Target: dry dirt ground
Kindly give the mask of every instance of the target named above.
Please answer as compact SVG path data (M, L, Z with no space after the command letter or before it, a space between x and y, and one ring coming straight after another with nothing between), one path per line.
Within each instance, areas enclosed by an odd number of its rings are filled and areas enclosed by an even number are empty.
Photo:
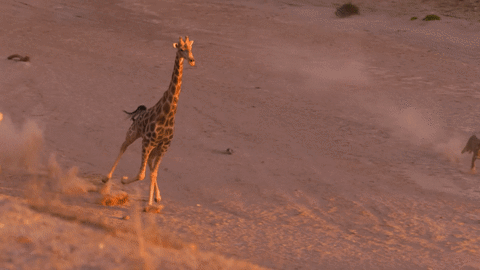
M173 1L135 0L116 1L8 0L0 2L0 112L4 114L0 127L0 269L465 269L480 269L480 176L469 172L470 155L459 154L470 135L478 131L480 26L476 1L357 1L361 15L342 19L334 17L337 1L289 0L282 1L264 0L228 1L205 0ZM159 178L163 210L157 214L140 212L148 197L148 180L124 186L119 183L122 176L134 177L140 164L140 142L132 144L122 159L109 187L111 196L123 195L126 203L114 206L101 205L106 193L100 181L113 163L130 123L121 110L133 110L140 105L153 106L169 85L175 54L171 44L187 34L194 41L193 52L198 66L184 68L184 81L177 112L175 138L162 163ZM6 60L10 54L30 55L30 63ZM432 12L443 20L426 22L420 19ZM227 148L235 150L231 156L224 153Z

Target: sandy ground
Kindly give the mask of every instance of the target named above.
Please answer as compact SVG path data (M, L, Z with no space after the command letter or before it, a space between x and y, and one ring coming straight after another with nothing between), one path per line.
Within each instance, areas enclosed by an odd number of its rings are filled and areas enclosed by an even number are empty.
M141 0L109 1L23 1L0 2L0 73L0 112L4 114L0 127L0 269L446 269L480 269L480 177L469 172L470 155L459 154L470 135L478 133L480 24L475 1L357 1L362 15L341 19L332 15L341 2L300 0L280 1L217 1L213 0L165 1ZM171 44L186 34L195 41L193 49L197 67L185 67L173 142L161 165L159 180L163 210L158 214L140 212L148 197L148 180L124 186L119 183L122 176L134 177L140 164L140 142L133 143L124 155L113 178L110 194L128 194L130 201L126 205L102 206L101 180L113 163L130 123L121 110L133 110L139 105L153 106L169 85L175 54ZM31 62L14 62L5 58L12 54L30 55ZM442 16L442 21L425 22L420 19L431 12ZM227 148L235 150L231 156L224 153Z

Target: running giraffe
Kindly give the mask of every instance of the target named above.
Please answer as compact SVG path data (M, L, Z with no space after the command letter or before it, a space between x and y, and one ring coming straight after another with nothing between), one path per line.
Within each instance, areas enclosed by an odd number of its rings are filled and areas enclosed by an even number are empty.
M134 113L129 113L132 117L133 122L126 135L125 141L122 145L118 156L110 172L102 181L105 183L110 180L117 165L122 155L130 144L142 136L142 160L140 170L137 176L130 180L122 178L122 184L128 184L145 178L146 168L147 162L150 170L150 190L148 206L152 206L154 193L156 202L160 202L161 198L157 182L157 174L161 161L169 146L173 137L175 115L182 82L183 64L185 58L191 66L195 66L195 61L192 52L192 47L193 41L186 36L184 41L181 36L178 43L174 43L173 47L177 49L174 69L169 87L160 100L152 107L148 109L138 109Z

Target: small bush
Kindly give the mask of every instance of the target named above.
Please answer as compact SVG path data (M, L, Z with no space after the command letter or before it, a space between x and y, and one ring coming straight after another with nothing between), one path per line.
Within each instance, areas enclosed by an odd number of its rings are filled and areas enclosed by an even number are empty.
M350 3L343 5L336 10L335 15L341 18L347 17L353 15L358 15L359 13L359 8L356 6Z
M411 20L412 21L418 19L417 17L411 17L410 21Z
M436 15L432 14L431 15L427 15L423 20L424 21L439 20L440 20L440 17Z
M123 192L121 192L112 195L110 194L103 195L103 197L100 202L101 205L106 206L122 206L128 204L129 200L129 197L127 193Z

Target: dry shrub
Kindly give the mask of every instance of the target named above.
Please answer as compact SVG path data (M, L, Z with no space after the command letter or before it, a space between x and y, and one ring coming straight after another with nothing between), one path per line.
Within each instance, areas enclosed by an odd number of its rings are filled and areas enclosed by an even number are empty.
M130 199L129 198L128 194L125 192L119 192L117 193L112 195L110 194L104 194L100 202L103 206L120 206L128 204Z
M442 19L438 16L433 14L429 14L431 15L427 15L424 19L421 20L425 21L440 20Z
M350 3L347 3L338 8L337 9L335 13L336 16L342 18L348 17L352 15L358 15L359 13L359 8L356 6Z
M104 206L120 206L128 204L129 200L130 200L128 195L126 192L120 191L111 194L111 181L106 183L105 183L99 191L99 192L102 196L102 199L100 200L100 204Z

